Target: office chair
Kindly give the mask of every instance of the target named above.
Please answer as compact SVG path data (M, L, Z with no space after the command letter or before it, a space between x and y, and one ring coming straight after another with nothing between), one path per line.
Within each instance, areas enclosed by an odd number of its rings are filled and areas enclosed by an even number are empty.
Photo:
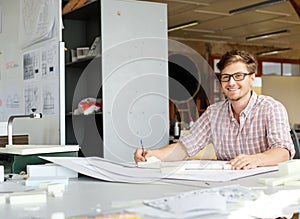
M296 132L294 129L290 129L292 130L290 131L292 139L294 144L296 154L295 152L294 160L295 159L300 159L300 145L297 133Z

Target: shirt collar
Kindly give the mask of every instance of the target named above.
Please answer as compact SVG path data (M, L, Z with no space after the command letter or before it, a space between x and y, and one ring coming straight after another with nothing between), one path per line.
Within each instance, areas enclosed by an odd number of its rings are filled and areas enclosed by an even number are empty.
M251 112L256 102L258 96L257 95L253 89L251 92L251 96L249 102L246 107L246 108L241 112L245 114L245 117Z
M258 95L256 94L254 90L251 91L251 96L249 101L246 107L241 113L242 115L243 113L245 117L251 112L256 102ZM230 101L228 101L228 107L231 118L234 119L233 112L231 106Z

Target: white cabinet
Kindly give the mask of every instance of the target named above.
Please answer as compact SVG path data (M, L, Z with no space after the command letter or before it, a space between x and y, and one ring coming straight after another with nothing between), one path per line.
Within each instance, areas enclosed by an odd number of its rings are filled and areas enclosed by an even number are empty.
M66 143L71 144L78 143L81 147L84 156L102 156L109 159L132 161L134 151L139 145L141 138L146 148L160 147L168 143L169 124L168 99L168 64L167 55L168 51L167 32L167 8L165 4L128 0L102 0L93 2L63 16L64 27L63 34L63 40L68 50L66 54L65 77L66 106L65 119ZM70 50L80 47L91 46L96 36L100 36L101 46L101 54L96 58L86 58L71 63ZM103 105L102 113L93 114L88 116L71 114L77 106L79 101L88 97L101 98Z

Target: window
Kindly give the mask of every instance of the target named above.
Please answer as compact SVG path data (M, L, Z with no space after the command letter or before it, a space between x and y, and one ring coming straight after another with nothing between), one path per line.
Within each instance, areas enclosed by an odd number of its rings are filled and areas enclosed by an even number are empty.
M262 60L259 62L259 66L261 63L261 74L264 75L269 75L288 76L300 76L300 64L295 62L296 63L294 63L287 61L266 61Z
M299 69L300 65L299 64L295 64L283 63L283 75L286 76L300 76L300 67Z
M281 63L269 62L262 62L262 74L265 75L281 75Z

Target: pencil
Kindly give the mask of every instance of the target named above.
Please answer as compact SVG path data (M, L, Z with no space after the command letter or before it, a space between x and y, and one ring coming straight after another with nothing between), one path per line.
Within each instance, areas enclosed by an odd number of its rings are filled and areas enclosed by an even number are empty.
M142 149L142 156L144 156L144 148L143 144L142 139L140 141Z

